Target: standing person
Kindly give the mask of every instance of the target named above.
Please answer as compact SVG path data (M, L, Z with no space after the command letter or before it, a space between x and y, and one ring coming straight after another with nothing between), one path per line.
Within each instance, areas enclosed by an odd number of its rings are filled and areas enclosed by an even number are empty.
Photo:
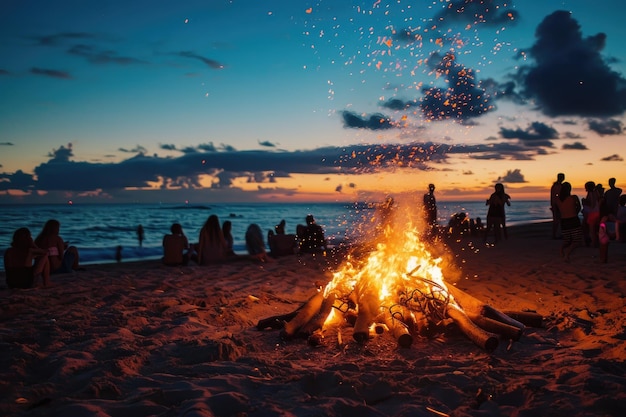
M560 190L565 177L564 173L557 173L557 180L552 184L550 192L550 208L552 212L552 239L558 239L558 231L559 233L561 215L558 208L558 203Z
M144 230L142 225L140 223L137 228L137 236L140 248L142 245L144 238Z
M14 232L10 248L5 251L4 258L4 263L6 275L7 288L31 288L35 283L36 276L42 275L44 288L50 285L50 268L46 250L37 247L33 241L29 228L19 228Z
M561 215L561 226L563 242L560 251L561 255L565 261L569 262L571 252L577 247L582 246L583 234L580 220L578 214L581 209L581 203L577 195L571 195L571 184L567 182L563 182L561 188L559 199L557 202Z
M170 228L171 233L164 236L162 244L163 245L164 255L162 259L164 264L170 266L183 265L187 265L189 258L189 245L188 240L184 233L180 224L174 223Z
M227 256L227 244L220 226L218 215L212 214L208 218L201 230L199 236L199 241L197 249L198 264L201 265L210 265L209 264L225 260Z
M424 216L429 233L433 232L437 225L437 206L436 199L434 194L435 188L435 184L429 184L428 188L428 192L423 196L423 204Z
M50 271L52 274L59 273L67 273L79 269L79 255L76 246L70 246L59 236L60 224L59 220L51 219L46 222L42 230L35 240L36 247L48 250L48 258L50 265Z
M617 210L619 206L619 200L622 193L622 189L615 186L616 178L610 178L608 181L609 189L605 191L604 195L609 212L610 215L617 216Z
M499 241L502 232L505 238L507 238L505 218L505 205L510 205L510 197L505 192L503 184L497 183L495 186L495 190L486 201L486 205L488 205L487 222L484 240L486 242L489 234L492 229L494 230L494 234L495 244Z
M582 200L582 213L583 215L582 228L584 240L586 245L597 246L597 234L593 233L595 223L599 222L599 205L600 199L597 193L596 185L594 181L587 181L584 186L585 187L586 195Z

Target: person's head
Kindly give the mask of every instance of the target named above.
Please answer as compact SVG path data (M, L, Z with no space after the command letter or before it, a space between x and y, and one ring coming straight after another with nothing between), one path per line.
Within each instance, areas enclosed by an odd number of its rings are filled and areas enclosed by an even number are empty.
M227 234L231 232L232 228L232 222L228 220L227 220L223 222L222 226L222 230L224 234Z
M598 183L595 188L596 191L599 196L603 196L604 194L604 189L602 184Z
M430 192L434 192L435 190L435 185L431 183L432 184L429 184L428 188Z
M178 223L173 223L170 229L172 234L177 235L182 235L183 233L182 226Z
M595 185L596 186L594 181L589 181L585 183L585 190L588 192L593 191L595 189Z
M31 246L32 242L32 238L30 230L27 228L24 227L17 229L14 233L12 238L11 247L18 249L22 249L27 250Z
M558 173L557 176L557 181L559 182L563 182L565 178L565 177L564 173Z
M54 219L49 219L44 225L41 232L40 233L37 238L37 239L45 237L54 236L58 236L60 228L60 223L59 221Z
M496 183L494 188L497 193L504 193L504 185L501 183Z
M570 183L568 182L563 182L561 186L561 189L559 195L560 200L563 201L568 197L572 194L571 193L572 188Z
M616 182L616 178L610 178L608 181L608 183L609 187L613 188L614 187Z
M310 214L306 216L306 221L307 225L310 225L315 223L315 219L314 219L313 215Z

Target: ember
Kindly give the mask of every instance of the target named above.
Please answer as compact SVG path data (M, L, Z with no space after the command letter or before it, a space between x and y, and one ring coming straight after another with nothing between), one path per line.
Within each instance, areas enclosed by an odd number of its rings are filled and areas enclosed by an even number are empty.
M427 240L418 218L408 210L388 207L383 211L378 211L375 219L369 223L379 225L367 237L378 244L364 256L349 255L328 284L320 289L299 309L285 316L272 317L259 321L257 328L261 330L268 327L282 328L281 336L286 339L301 337L307 338L314 345L321 343L325 329L348 324L352 326L353 339L359 343L366 343L374 334L388 332L394 337L400 347L407 348L411 346L415 336L429 337L433 331L454 324L474 343L489 352L496 349L500 338L519 340L526 325L541 325L541 317L533 313L519 312L504 313L482 302L452 285L448 286L444 281L443 258L433 256L431 252L436 249L444 254L442 238L429 236Z

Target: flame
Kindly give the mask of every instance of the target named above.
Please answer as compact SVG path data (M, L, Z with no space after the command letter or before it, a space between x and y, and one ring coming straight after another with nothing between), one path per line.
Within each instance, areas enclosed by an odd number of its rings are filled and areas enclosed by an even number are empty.
M350 255L333 275L332 279L324 288L324 297L333 294L340 300L358 305L359 301L374 296L379 301L379 314L387 310L393 314L394 307L403 308L407 311L423 310L418 304L423 303L424 299L444 303L452 301L447 291L442 268L442 258L433 256L429 248L430 243L427 239L419 205L409 204L404 207L395 207L393 199L388 199L377 211L375 217L368 223L375 224L375 230L367 236L375 241L375 247L364 257ZM331 322L338 315L332 314L325 323Z

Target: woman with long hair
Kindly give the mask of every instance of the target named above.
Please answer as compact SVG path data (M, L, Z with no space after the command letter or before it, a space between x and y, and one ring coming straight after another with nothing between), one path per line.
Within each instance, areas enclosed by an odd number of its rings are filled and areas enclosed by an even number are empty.
M8 288L31 288L35 283L35 278L41 275L45 287L49 286L50 269L46 250L37 247L33 241L29 228L22 227L18 229L14 232L10 248L5 251L4 258L4 262L6 274L6 281Z
M224 237L220 224L218 216L212 213L208 218L201 230L199 236L199 241L197 250L198 262L199 265L206 265L224 260L227 258L227 243Z
M51 219L46 222L42 230L35 240L36 246L47 250L51 273L67 273L79 269L79 255L76 246L70 246L59 236L60 224L59 220Z
M582 246L583 238L583 233L580 219L578 214L581 209L581 203L577 195L571 195L572 188L570 183L563 181L557 202L559 210L561 214L561 226L563 242L560 251L565 260L569 261L571 252L577 247Z

